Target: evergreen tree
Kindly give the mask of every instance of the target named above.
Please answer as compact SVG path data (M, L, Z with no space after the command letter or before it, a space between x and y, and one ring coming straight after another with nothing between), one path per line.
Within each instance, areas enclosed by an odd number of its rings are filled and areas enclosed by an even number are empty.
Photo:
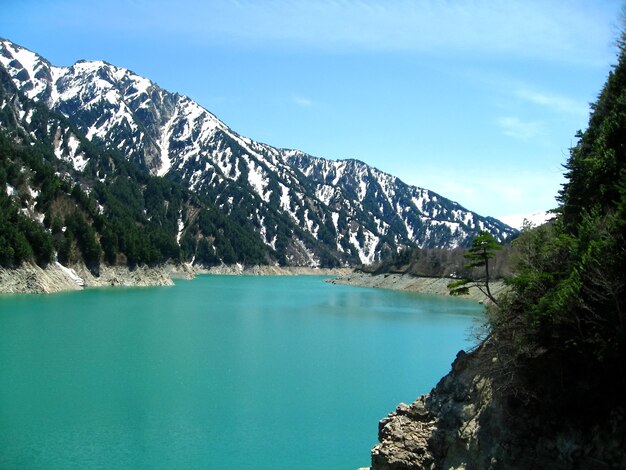
M516 366L520 390L528 389L529 383L540 383L544 389L539 406L551 408L550 412L569 419L603 419L614 406L625 406L626 386L626 281L624 270L626 262L626 48L623 34L618 64L610 74L592 110L587 131L578 133L578 143L571 150L566 166L566 182L560 194L559 217L549 225L526 231L514 242L517 262L516 274L511 281L512 291L491 321L492 331L500 346L512 358L508 363ZM588 400L591 394L602 396L601 400ZM536 391L524 392L530 400Z
M466 278L447 284L451 295L468 295L470 287L476 287L488 297L493 303L497 305L497 301L490 289L491 274L490 273L490 260L495 257L495 252L502 249L491 234L485 231L481 231L481 233L472 241L472 245L464 257L471 261L464 266L468 269L484 268L484 276L477 278Z

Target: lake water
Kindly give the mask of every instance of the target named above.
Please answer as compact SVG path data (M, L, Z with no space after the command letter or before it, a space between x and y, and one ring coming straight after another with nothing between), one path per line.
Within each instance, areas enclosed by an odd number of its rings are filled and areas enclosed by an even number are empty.
M46 296L0 296L0 469L146 468L273 469L353 469L370 464L369 450L377 441L377 422L402 401L409 402L429 391L446 372L459 349L469 347L468 330L483 314L480 305L457 299L326 284L320 277L253 277L201 276L192 281L178 281L175 287L97 289Z

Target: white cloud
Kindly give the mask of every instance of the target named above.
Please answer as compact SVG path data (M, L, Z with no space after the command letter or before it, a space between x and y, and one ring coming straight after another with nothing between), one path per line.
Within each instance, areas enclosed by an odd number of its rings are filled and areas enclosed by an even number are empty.
M420 171L419 175L406 175L404 181L410 184L428 188L450 199L459 203L466 208L482 215L497 216L503 214L526 214L538 211L547 211L556 207L557 203L555 198L564 180L561 172L541 170L534 171L522 170L504 165L495 165L488 170L481 168L451 168L444 173L434 170L426 171Z
M544 93L531 90L527 88L519 88L515 93L515 95L524 100L550 109L556 112L570 114L580 116L587 116L589 111L588 105L560 95L548 93Z
M297 105L303 107L309 107L313 105L313 103L310 99L300 96L295 95L292 97L292 101Z
M170 0L154 0L145 5L139 0L113 0L97 8L107 8L107 15L91 15L88 23L84 22L85 12L91 8L76 0L65 0L64 20L84 27L113 29L133 35L143 35L147 31L161 31L164 37L177 37L207 44L234 43L254 47L276 46L285 48L341 51L409 51L440 55L451 52L466 54L525 57L604 65L614 58L613 42L616 31L609 26L619 17L620 5L605 1L599 6L597 0L578 0L570 2L551 0L509 0L502 2L487 0L440 1L436 0L397 0L392 2L372 0L216 0L208 2L201 0L179 0L174 8ZM110 14L125 10L124 16L117 15L114 24L110 20Z
M529 140L543 134L543 127L541 123L536 121L523 121L516 117L509 116L499 118L497 122L505 135L522 140Z
M437 53L444 51L509 54L564 60L577 60L606 63L606 53L613 37L606 23L617 17L606 13L610 8L599 9L596 1L559 2L540 0L510 0L506 2L495 2L487 0L470 0L447 2L432 0L398 0L390 3L371 0L322 0L314 2L298 0L260 2L256 0L214 1L211 8L226 14L212 17L220 22L211 26L232 37L247 40L252 38L326 48L358 48L370 50L408 50Z

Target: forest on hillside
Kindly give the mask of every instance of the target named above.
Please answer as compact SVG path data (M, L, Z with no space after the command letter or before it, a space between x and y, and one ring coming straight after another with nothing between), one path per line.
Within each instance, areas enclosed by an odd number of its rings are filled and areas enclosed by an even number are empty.
M90 142L62 116L26 98L17 91L6 72L0 68L0 102L5 103L0 110L0 266L15 267L26 261L32 261L44 267L55 259L66 265L82 261L96 274L101 263L130 266L160 264L167 262L195 261L200 264L231 263L262 264L269 260L272 254L252 229L246 230L209 202L172 181L150 175L119 153ZM63 137L63 131L79 141L79 150L88 162L82 171L77 171L70 162L60 158L55 146ZM28 123L18 120L19 114L31 116Z
M525 416L525 436L569 436L569 450L558 449L563 461L564 469L593 463L594 468L626 468L625 440L626 396L626 242L626 33L621 36L618 63L611 72L591 111L588 129L579 133L565 165L566 182L559 194L557 216L551 223L524 232L512 243L510 291L489 309L488 341L499 360L486 366L495 381L500 399L515 416Z

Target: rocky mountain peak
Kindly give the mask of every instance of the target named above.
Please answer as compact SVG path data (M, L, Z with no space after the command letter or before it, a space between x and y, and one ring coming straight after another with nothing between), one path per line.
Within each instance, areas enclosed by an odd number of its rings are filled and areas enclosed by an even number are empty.
M358 160L329 160L308 155L301 151L280 149L240 136L199 104L184 96L166 91L151 81L126 69L100 61L80 61L69 67L55 67L36 54L6 40L1 40L0 63L8 72L15 85L28 97L45 104L66 117L94 143L117 151L152 174L167 177L208 198L226 213L259 234L268 247L280 253L278 257L281 263L320 265L331 262L350 263L369 263L395 252L403 246L420 246L449 248L468 245L479 230L488 230L502 242L517 231L494 219L482 217L443 197L428 190L409 185Z

